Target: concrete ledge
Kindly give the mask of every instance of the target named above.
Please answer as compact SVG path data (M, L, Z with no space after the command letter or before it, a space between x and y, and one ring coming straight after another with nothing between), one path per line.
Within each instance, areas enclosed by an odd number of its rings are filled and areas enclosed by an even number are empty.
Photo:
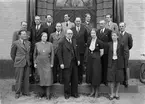
M128 88L125 88L122 84L120 87L120 93L137 93L139 92L138 87L138 83L137 85L136 80L132 80L132 78L129 82L129 84ZM57 84L53 84L52 89L51 88L52 93L60 95L63 94L64 90L64 88L63 84L55 83ZM91 86L88 84L84 83L78 86L78 92L81 94L89 94L91 91ZM41 92L43 91L41 87L37 84L31 84L30 87L30 91L33 91L34 93ZM109 86L106 86L102 84L100 87L100 93L109 93L110 91ZM12 91L14 91L14 86L15 88L14 84L12 87Z

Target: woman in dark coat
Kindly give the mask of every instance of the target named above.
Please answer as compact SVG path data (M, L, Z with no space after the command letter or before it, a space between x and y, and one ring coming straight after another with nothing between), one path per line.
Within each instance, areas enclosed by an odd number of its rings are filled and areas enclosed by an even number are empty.
M44 32L40 35L42 35L41 37L41 41L37 43L36 43L34 51L34 66L37 70L37 72L40 77L40 83L39 83L41 87L45 90L46 94L46 98L49 99L50 99L50 87L52 86L53 82L53 76L52 71L54 56L54 52L52 43L48 42L47 41L47 33Z
M118 95L120 83L124 81L124 59L123 48L124 48L122 43L120 42L118 38L118 34L114 32L112 32L112 42L108 43L109 44L108 59L108 68L107 79L110 84L111 93L109 99L112 100L113 100L113 98L119 99L119 95ZM115 88L115 92L114 94L114 90Z
M99 87L101 83L101 76L102 78L101 74L102 76L101 72L102 74L101 63L101 58L100 58L102 54L103 50L103 48L102 50L103 45L102 41L98 40L95 29L92 29L91 32L91 39L88 40L87 47L85 55L86 67L87 82L91 83L92 89L92 91L90 95L88 96L93 96L98 97L98 93Z

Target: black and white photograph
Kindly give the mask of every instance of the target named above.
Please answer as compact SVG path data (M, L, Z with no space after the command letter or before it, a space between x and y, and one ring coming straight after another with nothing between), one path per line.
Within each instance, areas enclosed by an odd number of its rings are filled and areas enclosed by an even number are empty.
M145 104L145 25L145 0L0 0L0 79L0 104Z

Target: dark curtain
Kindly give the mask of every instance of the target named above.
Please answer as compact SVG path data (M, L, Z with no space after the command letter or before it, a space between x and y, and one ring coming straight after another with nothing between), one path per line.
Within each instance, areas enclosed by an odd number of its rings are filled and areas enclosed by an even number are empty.
M34 18L36 14L36 0L27 0L27 20L28 26L28 30L30 30L30 29L34 23Z
M119 23L124 21L124 2L123 1L125 0L113 0L113 21L117 23L118 25Z

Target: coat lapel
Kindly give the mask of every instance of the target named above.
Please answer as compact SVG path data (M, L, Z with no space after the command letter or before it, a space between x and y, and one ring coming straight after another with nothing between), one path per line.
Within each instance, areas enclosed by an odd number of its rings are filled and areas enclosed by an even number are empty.
M65 45L67 49L71 50L70 45L70 44L65 37Z

